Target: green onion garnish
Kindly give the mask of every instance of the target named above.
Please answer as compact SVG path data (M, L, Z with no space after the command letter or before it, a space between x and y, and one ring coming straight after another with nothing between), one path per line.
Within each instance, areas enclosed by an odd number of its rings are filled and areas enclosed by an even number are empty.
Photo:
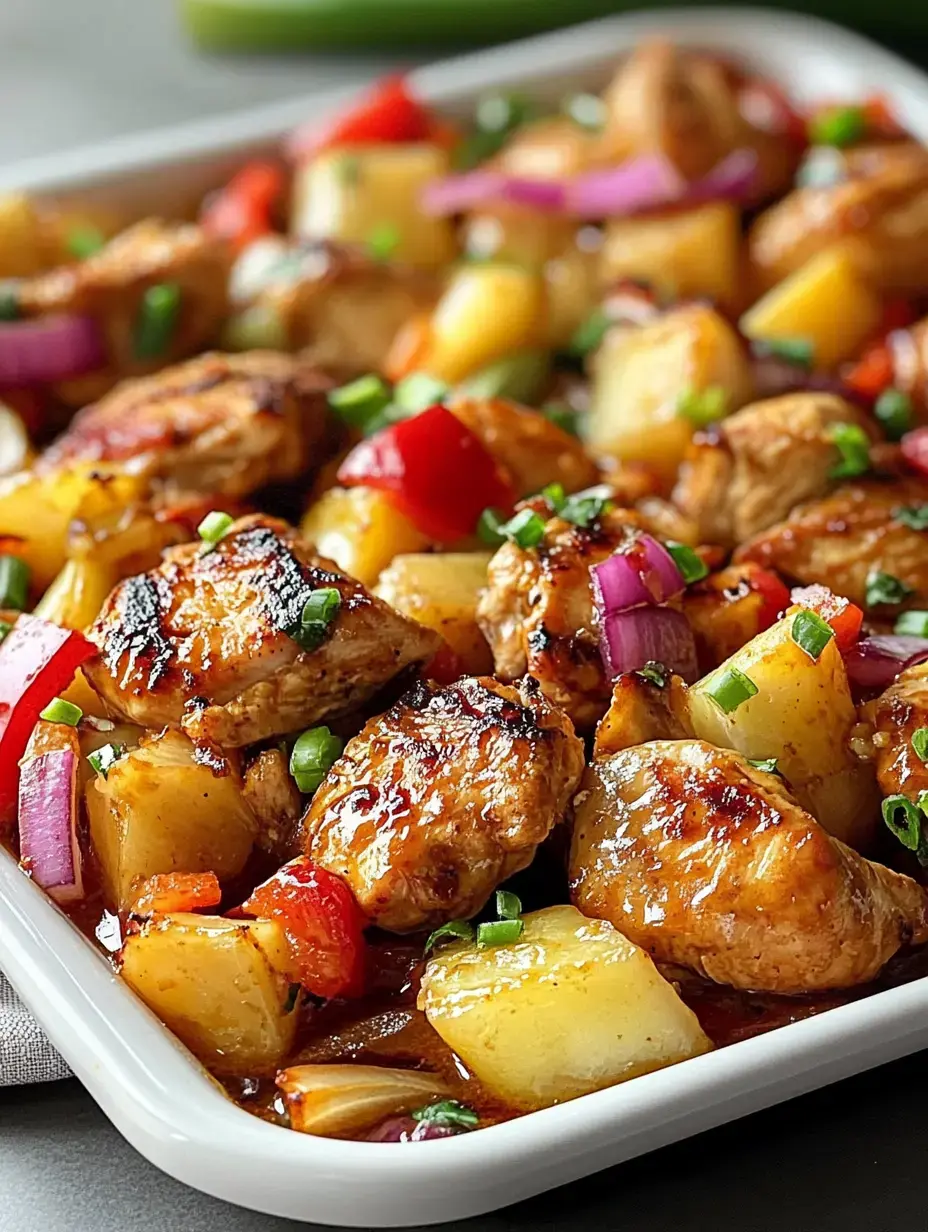
M0 280L0 321L16 321L20 315L20 297L19 284L17 280Z
M505 542L506 537L502 530L504 523L497 513L492 508L487 508L481 513L477 527L477 534L482 542L490 546L497 547Z
M709 569L707 565L692 547L678 542L668 541L665 546L672 557L686 584L690 584L703 579L708 575Z
M732 713L745 702L758 693L758 688L749 677L736 668L726 668L706 689L707 694L726 715Z
M205 516L197 528L198 534L203 541L209 544L214 545L225 536L233 522L233 518L225 512L214 510Z
M325 587L313 591L305 601L301 614L299 626L292 630L288 630L288 634L305 650L310 651L315 650L324 640L331 624L340 608L341 598L339 591L333 587Z
M518 919L522 912L522 906L521 901L517 895L509 891L503 890L497 890L495 899L496 913L501 920L511 920Z
M829 470L830 477L838 479L855 477L866 473L870 468L870 441L865 431L859 425L845 422L832 425L827 434L837 449L841 459Z
M601 308L597 308L577 327L568 344L567 349L569 354L578 358L583 358L598 347L601 343L611 324L610 319Z
M0 559L0 609L24 610L27 602L30 573L29 567L20 558L4 554Z
M566 98L563 104L563 110L566 115L582 128L592 132L600 132L604 128L608 115L608 109L603 99L596 95L589 93L579 93Z
M813 661L817 661L825 647L834 636L834 631L830 625L816 613L804 609L795 615L791 627L791 638Z
M469 1129L475 1128L479 1123L479 1117L472 1109L456 1100L447 1099L434 1103L413 1111L410 1115L415 1121L430 1123L441 1126L458 1127Z
M558 482L554 482L545 486L540 493L547 501L555 513L559 513L565 504L566 498L565 490L562 484Z
M871 570L866 579L865 596L866 607L870 608L880 605L898 604L913 592L912 588L900 579L879 570Z
M579 427L579 414L568 405L563 403L552 402L541 407L541 413L553 424L562 430L573 436L577 436Z
M913 635L920 637L928 637L928 611L920 610L910 610L900 614L896 620L893 630L895 634Z
M642 668L636 670L634 674L661 689L665 688L669 681L671 673L665 665L655 661L647 661Z
M544 519L533 510L527 508L520 511L501 528L506 537L511 539L521 548L528 549L536 546L543 539L545 524Z
M310 795L316 791L343 750L343 741L331 732L327 726L319 726L303 732L297 739L292 749L289 766L291 775L301 793Z
M518 94L497 94L484 97L478 102L475 115L476 126L481 132L496 133L509 133L515 128L537 115L537 106L533 100Z
M893 510L893 519L911 529L918 531L928 530L928 504L920 504L922 505L904 506Z
M710 386L702 390L697 390L690 388L684 389L679 396L676 407L677 415L688 420L700 428L723 418L727 412L728 400L727 390L720 386Z
M919 727L912 735L911 742L913 749L920 760L924 762L928 761L928 727Z
M87 760L94 770L106 780L110 768L126 753L126 745L110 743L102 746L87 756Z
M598 485L567 496L558 512L561 518L582 528L588 528L613 507L613 490L605 485Z
M160 357L167 351L174 335L180 312L182 295L181 288L177 283L161 283L149 287L144 293L135 324L134 355L139 359L151 359Z
M474 927L466 920L453 920L444 924L432 932L427 939L425 947L425 953L429 953L435 946L450 940L474 940Z
M13 629L13 625L9 622L4 620L0 620L0 645Z
M775 757L763 759L747 759L749 765L759 770L769 773L778 773L778 759Z
M874 407L874 414L890 441L898 442L911 426L913 415L912 401L907 394L893 387L884 391L877 400Z
M106 245L105 235L97 228L89 225L74 228L69 234L66 241L66 247L70 255L79 260L84 260L98 252Z
M47 722L64 724L75 728L82 717L83 712L80 707L57 696L40 713L40 718Z
M479 924L477 931L477 947L481 949L491 948L516 942L524 930L524 922L520 919L505 919Z
M771 357L781 359L794 365L810 368L814 365L814 344L810 339L799 337L783 337L751 340L751 352L758 358Z
M376 261L385 262L391 258L400 244L401 238L398 228L392 224L384 222L377 225L368 236L366 246L368 254Z
M842 148L852 145L863 139L867 131L866 117L862 108L857 106L848 106L827 109L812 118L808 124L808 133L811 144L824 145Z
M450 390L448 385L424 372L413 372L396 383L393 392L394 402L411 416L436 404L443 403L448 396Z
M895 794L884 799L881 806L883 820L889 829L906 849L916 851L920 848L923 813L903 795Z
M364 430L368 428L373 418L383 412L391 400L390 390L384 381L375 374L369 373L335 389L331 390L327 396L328 403L340 418L349 426Z

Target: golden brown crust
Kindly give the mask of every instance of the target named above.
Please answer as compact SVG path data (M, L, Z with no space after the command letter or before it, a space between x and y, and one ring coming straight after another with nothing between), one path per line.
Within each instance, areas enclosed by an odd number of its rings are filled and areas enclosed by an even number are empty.
M911 739L918 729L928 727L928 664L919 664L902 672L894 683L877 698L862 707L860 716L868 726L868 735L881 791L884 796L901 793L914 802L922 792L928 791L928 765L916 754Z

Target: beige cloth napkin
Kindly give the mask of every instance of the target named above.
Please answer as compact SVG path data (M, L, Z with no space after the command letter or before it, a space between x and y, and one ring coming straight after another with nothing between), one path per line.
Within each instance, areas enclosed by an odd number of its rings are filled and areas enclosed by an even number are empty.
M71 1076L68 1067L49 1042L32 1016L16 995L4 976L0 972L0 1087L50 1081Z

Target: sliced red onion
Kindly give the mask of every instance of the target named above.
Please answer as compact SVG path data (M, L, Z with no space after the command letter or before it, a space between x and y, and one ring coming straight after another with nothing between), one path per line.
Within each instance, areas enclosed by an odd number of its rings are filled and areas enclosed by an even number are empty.
M860 640L845 656L844 660L850 682L859 688L868 689L884 689L891 685L902 670L928 660L928 639L915 636L894 634L873 636Z
M0 387L30 386L71 378L103 366L106 360L102 336L95 319L85 316L64 314L0 324Z
M687 183L672 162L661 154L650 154L629 160L616 167L588 172L574 179L567 189L567 208L569 213L586 218L600 218L625 215L682 200L687 192Z
M690 184L685 195L688 201L726 200L745 201L751 196L757 179L759 160L756 151L742 147L733 151L718 163L705 177Z
M467 173L445 177L431 182L424 189L420 202L424 212L435 215L459 214L496 202L507 201L544 211L558 211L564 209L565 189L561 182L512 177L487 169L478 169Z
M70 902L83 896L80 850L77 837L77 760L72 750L60 748L26 760L22 765L19 788L19 830L21 863L30 871L34 880L60 903Z
M901 442L901 452L907 463L916 471L928 478L928 427L919 427L905 434Z
M410 1142L443 1138L454 1136L460 1131L454 1127L446 1125L440 1125L428 1120L417 1121L410 1116L391 1117L367 1135L367 1140L373 1142Z
M636 607L663 603L685 590L685 582L670 553L650 535L639 535L626 551L618 552L590 569L594 602L601 617Z
M601 618L601 652L607 674L611 680L624 673L638 670L651 661L661 663L689 683L695 681L699 675L695 641L692 630L685 616L674 609L663 607L640 607L630 611L610 613Z

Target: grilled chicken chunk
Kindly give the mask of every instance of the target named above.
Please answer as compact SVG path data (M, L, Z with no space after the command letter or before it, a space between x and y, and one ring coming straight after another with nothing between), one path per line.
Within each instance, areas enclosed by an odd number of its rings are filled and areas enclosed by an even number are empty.
M228 280L232 257L223 241L210 238L196 225L148 219L119 234L97 253L82 262L49 271L21 284L18 307L25 317L62 313L86 314L100 326L106 358L106 368L60 386L58 392L71 405L82 405L101 396L121 378L148 373L199 351L215 340L228 308ZM169 283L179 291L177 314L166 334L163 347L152 353L138 329L143 299L149 288Z
M893 331L888 339L893 368L893 385L908 395L912 401L919 418L923 423L928 415L928 316L913 324L910 328Z
M799 506L783 521L743 544L735 553L735 561L756 561L804 584L821 583L859 605L866 605L866 577L874 570L889 574L911 589L904 606L923 608L928 600L928 539L923 531L913 530L894 517L895 509L928 503L928 484L913 478L885 484L875 479L865 479L843 486L823 499Z
M928 765L916 754L911 739L918 729L928 727L928 664L923 663L904 670L892 685L878 697L861 708L861 718L869 728L869 742L874 760L880 789L884 796L903 794L915 803L921 792L928 791Z
M608 920L660 962L685 965L717 982L740 988L794 994L854 986L871 980L903 944L928 941L928 891L909 878L867 860L830 835L802 809L776 776L756 769L737 754L694 740L661 740L596 760L587 770L578 796L570 865L572 900L585 914Z
M421 684L351 741L312 800L304 825L307 856L348 883L364 913L377 925L402 934L479 912L498 884L530 863L536 849L563 816L583 770L583 746L566 716L547 702L535 681L528 677L512 688L489 678L466 678L444 689Z
M700 541L731 546L759 533L785 517L799 503L825 494L833 484L831 474L840 457L831 437L836 424L849 423L868 429L865 415L842 398L826 393L802 392L753 403L695 436L683 463L672 497L674 504L697 525Z
M110 710L152 728L179 723L195 742L234 747L304 728L367 699L406 666L429 659L441 644L438 635L407 619L312 553L291 527L277 519L256 515L238 520L212 551L193 543L170 550L160 568L122 582L112 591L90 633L101 655L86 667L86 674ZM336 588L341 603L319 647L306 651L287 631L299 629L302 610L310 594L318 588Z
M295 478L305 469L314 449L323 441L327 422L326 390L332 385L326 377L286 355L257 351L238 355L207 354L148 377L123 382L107 396L78 413L66 433L53 444L37 465L40 472L52 471L73 462L131 462L133 473L145 473L171 490L242 497L267 483Z
M289 771L288 759L279 748L263 749L245 769L243 795L258 822L257 844L265 851L273 855L282 863L299 855L301 845L296 837L302 809L302 797Z

